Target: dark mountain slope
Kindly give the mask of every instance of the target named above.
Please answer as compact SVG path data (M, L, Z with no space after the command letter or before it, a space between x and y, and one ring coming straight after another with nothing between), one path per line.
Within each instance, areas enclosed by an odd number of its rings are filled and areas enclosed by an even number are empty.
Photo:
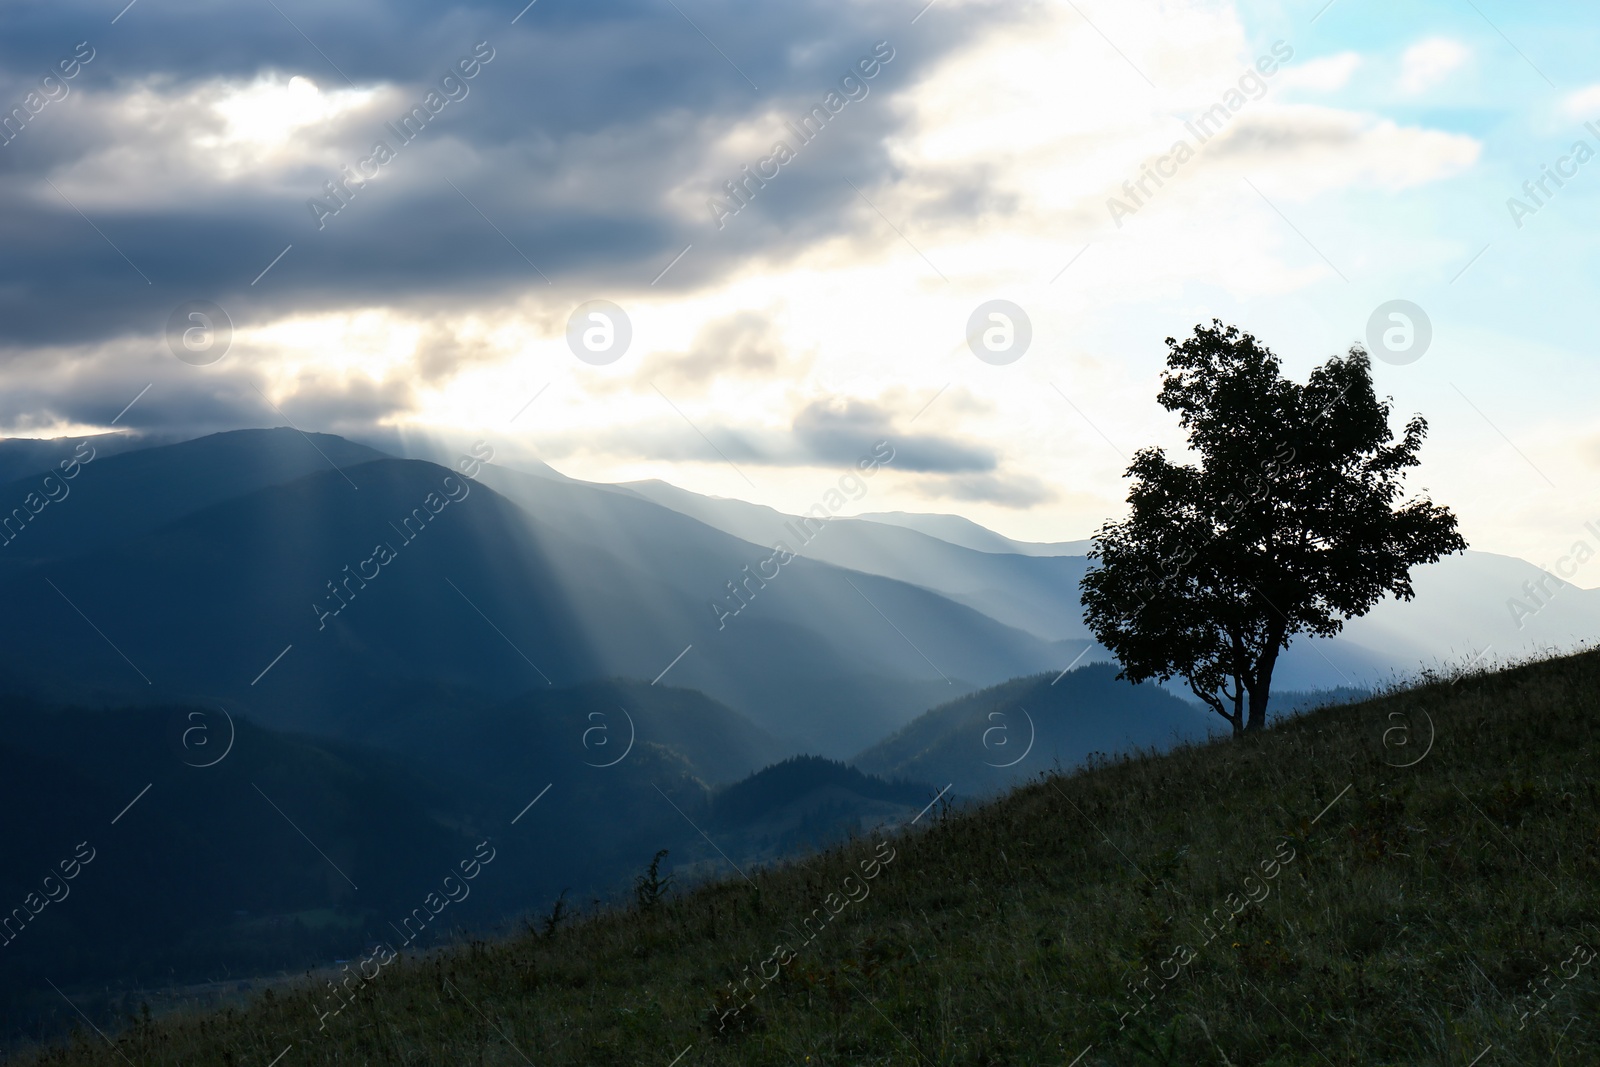
M718 825L735 825L765 818L778 808L822 789L840 789L868 799L905 804L926 803L926 785L919 783L892 782L866 775L852 766L813 756L797 756L768 767L717 792L712 803L712 816Z
M541 687L507 702L478 706L416 702L362 731L363 741L404 755L433 773L475 778L480 787L516 781L518 793L534 777L567 777L580 767L596 769L618 766L650 745L678 754L687 772L709 784L735 781L782 757L785 747L742 715L694 690L612 679L558 689Z
M484 827L445 823L434 812L447 802L429 782L369 753L261 730L242 718L228 719L219 709L162 707L133 711L56 710L13 700L0 760L0 826L0 899L13 921L6 933L0 995L6 1033L24 1029L56 995L48 985L150 985L290 967L342 953L353 940L377 936L461 858L470 857ZM11 907L37 913L19 924Z
M1222 725L1220 718L1153 685L1132 685L1116 680L1117 667L1095 663L1064 674L1021 678L985 689L932 709L895 734L855 757L853 764L871 774L952 784L956 793L974 795L992 793L1052 767L1076 768L1096 753L1106 756L1142 749L1161 751L1181 742L1202 739Z
M385 459L348 469L360 490L331 470L211 506L152 533L67 561L41 563L6 583L5 594L18 611L0 622L4 638L0 659L13 677L71 680L75 697L99 691L125 699L147 692L233 702L263 723L335 734L367 712L367 701L351 702L370 680L436 681L507 694L544 681L568 683L601 673L574 619L569 592L550 562L554 551L510 503L431 464ZM629 605L617 588L592 593L621 618ZM610 560L594 560L645 587L651 583ZM592 555L579 544L561 550L570 564ZM456 486L461 500L446 503L447 484ZM375 554L375 546L388 546L387 563Z
M118 454L107 446L123 443L90 438L84 456L94 456L65 485L65 495L41 509L0 553L0 561L67 558L138 537L212 505L337 466L344 468L386 457L382 453L328 434L303 434L288 428L229 431L175 444L142 447ZM40 488L41 476L32 473L0 486L0 515L24 505L30 493L47 496Z
M71 458L83 442L89 442L98 457L106 457L175 442L160 435L113 432L74 437L46 438L0 438L0 485L58 470L61 462Z

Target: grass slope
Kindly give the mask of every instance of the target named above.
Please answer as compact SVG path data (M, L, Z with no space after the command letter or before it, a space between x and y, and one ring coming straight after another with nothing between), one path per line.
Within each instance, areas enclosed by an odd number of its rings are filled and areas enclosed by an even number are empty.
M327 988L280 992L239 1012L161 1019L120 1032L115 1050L93 1033L37 1062L117 1065L256 1063L309 1064L1062 1064L1572 1064L1600 1062L1600 929L1600 832L1595 774L1600 654L1433 683L1352 706L1311 713L1243 743L1219 742L1035 781L980 809L932 813L888 842L862 840L799 864L699 888L650 909L600 913L556 931L378 967L338 1016Z

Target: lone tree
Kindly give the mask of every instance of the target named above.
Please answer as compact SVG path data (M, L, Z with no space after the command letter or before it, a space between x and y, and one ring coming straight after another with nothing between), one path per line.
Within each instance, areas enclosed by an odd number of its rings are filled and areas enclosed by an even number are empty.
M1304 386L1282 378L1280 360L1252 336L1215 320L1182 343L1167 338L1169 352L1158 402L1179 415L1199 466L1171 462L1160 447L1141 450L1129 466L1131 516L1097 531L1081 587L1085 624L1122 664L1122 677L1135 682L1183 677L1197 697L1230 722L1236 736L1264 726L1277 657L1298 632L1330 637L1389 593L1411 600L1410 568L1467 548L1452 512L1423 496L1399 503L1406 469L1415 466L1428 424L1414 415L1398 442L1389 426L1390 404L1374 395L1369 356L1359 346L1315 369Z

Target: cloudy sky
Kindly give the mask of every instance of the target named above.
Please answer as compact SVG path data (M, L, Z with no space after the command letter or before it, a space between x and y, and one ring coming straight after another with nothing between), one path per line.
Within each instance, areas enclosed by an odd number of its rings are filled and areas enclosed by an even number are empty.
M0 433L42 437L113 428L176 434L283 424L374 439L492 440L498 450L597 481L660 477L692 489L804 510L881 437L895 442L898 458L858 508L954 511L1028 540L1080 538L1123 510L1123 466L1137 447L1182 440L1154 399L1166 338L1216 316L1253 330L1295 373L1368 338L1375 312L1401 348L1376 374L1402 415L1422 411L1434 427L1417 483L1458 510L1473 546L1549 562L1600 519L1600 427L1593 327L1600 138L1599 19L1568 3L1075 0L794 0L778 5L702 0L475 2L259 0L10 0L0 12ZM969 343L969 323L1003 299L1027 316L985 359ZM1397 299L1426 316L1388 320Z

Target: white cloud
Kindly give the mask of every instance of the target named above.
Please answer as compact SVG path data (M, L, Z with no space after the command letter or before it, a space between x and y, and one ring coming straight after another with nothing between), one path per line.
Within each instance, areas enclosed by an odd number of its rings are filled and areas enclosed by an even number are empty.
M1356 70L1364 62L1357 52L1347 51L1335 55L1320 57L1285 69L1276 84L1280 88L1295 88L1318 92L1333 92L1345 87Z
M1298 105L1264 110L1258 114L1242 116L1213 150L1217 161L1226 159L1243 174L1267 172L1262 182L1301 202L1323 193L1359 187L1397 190L1429 183L1457 174L1477 161L1482 146L1468 135L1398 125L1391 120L1335 109Z
M1399 86L1403 93L1418 94L1439 85L1453 72L1471 58L1471 50L1465 45L1449 38L1429 38L1408 47L1402 58L1402 69Z
M1591 121L1600 116L1600 84L1595 84L1573 92L1564 99L1562 106L1567 115L1578 121Z

